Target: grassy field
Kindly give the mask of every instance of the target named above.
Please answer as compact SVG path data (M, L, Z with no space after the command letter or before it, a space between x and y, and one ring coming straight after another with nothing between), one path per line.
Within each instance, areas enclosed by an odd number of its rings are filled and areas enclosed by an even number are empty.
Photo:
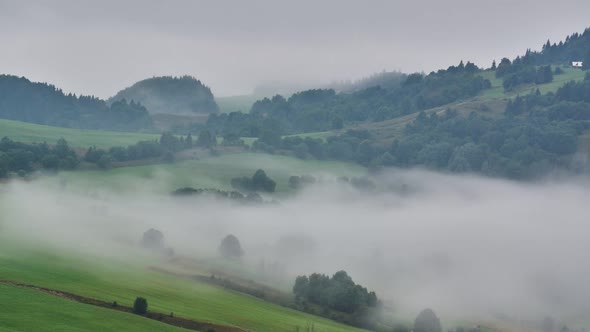
M487 71L480 74L484 78L489 79L492 84L492 88L484 91L480 96L485 100L489 100L507 98L512 98L518 95L524 95L536 90L538 88L541 93L556 92L559 87L570 81L580 81L584 79L585 73L584 71L578 69L566 68L562 68L565 74L558 75L554 75L554 80L550 83L538 85L526 85L518 88L512 91L504 91L502 79L496 78L495 71Z
M235 177L242 176L251 176L258 169L264 169L269 177L277 181L277 191L282 192L289 190L288 182L289 176L309 174L320 176L324 174L354 176L365 174L366 169L356 164L335 161L303 160L292 157L257 153L238 153L181 162L169 164L117 168L109 171L78 171L61 173L60 178L68 179L72 182L95 187L105 186L119 190L136 190L130 183L143 183L149 179L159 191L168 192L183 187L231 189L230 180Z
M143 296L148 300L149 310L165 313L173 312L178 316L227 325L239 326L255 331L295 331L296 326L303 327L313 322L317 331L327 332L360 330L325 319L282 307L239 293L227 290L195 280L176 277L146 269L147 264L157 264L149 259L143 262L132 262L110 258L73 256L74 254L55 251L23 249L19 244L8 244L3 238L0 245L0 275L5 279L73 293L110 302L115 301L122 305L131 306L136 296ZM1 288L0 299L3 308L0 312L0 330L46 330L38 327L51 327L55 324L70 324L72 331L117 329L123 331L167 331L160 324L145 320L138 322L138 318L130 315L126 318L115 312L107 314L104 310L61 300L27 290L16 289L7 286ZM59 327L46 329L62 331Z
M6 136L13 140L29 143L39 143L46 142L49 144L54 144L61 138L66 139L71 146L86 148L90 146L95 146L101 148L108 148L114 146L125 146L137 143L142 140L151 140L158 139L159 135L153 134L133 133L90 130L74 129L57 127L0 119L0 137Z
M155 331L187 331L152 320L120 312L75 302L33 290L0 284L0 301L3 305L0 311L0 331L62 331L66 332L91 331L128 331L132 332Z

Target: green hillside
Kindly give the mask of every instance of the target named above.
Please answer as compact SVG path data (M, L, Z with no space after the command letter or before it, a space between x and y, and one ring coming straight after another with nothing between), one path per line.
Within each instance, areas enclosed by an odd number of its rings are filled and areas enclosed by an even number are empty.
M146 269L147 264L154 265L157 261L147 260L143 263L93 257L77 257L72 254L24 249L16 245L8 246L4 239L1 243L0 270L3 279L64 291L109 302L116 301L122 305L131 306L134 299L139 296L146 297L150 310L165 313L173 312L177 316L220 324L237 326L256 331L278 331L293 332L297 326L302 328L313 321L316 331L332 332L360 330L325 319L269 303L256 298L208 284L201 281L181 278ZM116 329L125 331L178 330L161 328L161 324L127 314L127 319L121 314L74 303L31 291L2 286L0 296L3 309L0 315L4 324L6 316L9 326L16 330L28 330L59 323L64 324L71 322L72 330L98 330ZM39 319L30 320L32 316Z
M19 288L14 286L0 284L0 301L3 305L0 311L0 320L1 324L0 331L38 331L42 330L71 332L84 331L127 331L131 332L158 331L187 331L183 329L173 327L159 322L138 316L98 307L79 303L40 292L35 290Z
M182 187L231 189L230 180L235 177L244 176L250 176L259 168L264 169L269 176L277 182L277 191L282 192L289 190L288 180L290 176L297 175L312 174L318 176L325 174L356 176L366 174L366 169L362 166L350 163L335 161L303 160L291 157L258 153L238 153L181 162L170 164L153 165L117 168L107 171L77 171L61 173L60 178L69 179L71 183L86 185L90 187L103 186L120 190L136 190L130 183L138 183L151 180L160 192L169 192Z
M46 142L53 145L58 139L65 138L72 147L84 147L95 146L101 148L108 148L114 146L125 146L136 143L142 140L153 140L159 138L159 135L153 134L131 133L94 130L87 130L66 128L40 125L17 121L0 119L0 137L6 136L15 141L30 143L39 143Z

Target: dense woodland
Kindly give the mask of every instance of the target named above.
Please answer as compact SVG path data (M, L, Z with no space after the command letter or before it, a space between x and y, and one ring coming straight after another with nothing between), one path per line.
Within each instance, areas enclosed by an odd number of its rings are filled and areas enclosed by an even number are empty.
M206 127L222 135L234 134L239 136L258 137L271 134L282 135L305 132L323 131L342 128L346 125L367 121L380 121L442 105L473 96L492 85L489 81L477 75L479 68L470 62L466 64L461 63L457 66L452 66L447 69L425 75L417 73L400 79L400 75L393 75L391 84L385 84L386 79L379 81L379 85L348 93L338 93L331 89L314 89L296 93L287 99L280 95L260 100L253 104L249 114L235 112L228 114L214 114L209 117Z
M44 83L34 83L25 78L7 75L0 75L0 118L61 127L89 129L100 129L120 131L135 131L152 128L152 123L148 113L142 105L133 101L122 100L110 105L98 98L91 96L78 96L71 94L66 94L52 85Z
M113 103L120 100L134 100L144 105L151 114L159 113L174 114L217 113L219 109L210 88L206 86L200 81L191 76L175 77L167 76L165 77L156 77L143 80L117 93L116 95L109 99L109 103Z

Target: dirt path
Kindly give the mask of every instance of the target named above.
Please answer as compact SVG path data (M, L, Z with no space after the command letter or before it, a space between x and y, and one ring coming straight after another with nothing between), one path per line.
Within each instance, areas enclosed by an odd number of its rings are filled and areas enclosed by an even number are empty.
M248 332L248 330L237 327L216 324L208 322L203 322L175 316L171 317L169 314L165 314L154 312L148 312L144 317L162 322L163 323L186 329L207 332L205 331L226 332ZM71 293L16 282L7 280L0 280L0 284L4 284L24 288L31 289L49 294L55 296L85 304L92 305L104 308L133 314L133 311L131 307L124 306L86 297Z

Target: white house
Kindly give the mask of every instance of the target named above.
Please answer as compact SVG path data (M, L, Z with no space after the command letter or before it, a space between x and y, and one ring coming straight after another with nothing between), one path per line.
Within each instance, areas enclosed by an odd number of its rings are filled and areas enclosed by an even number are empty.
M583 66L583 62L577 61L576 62L572 62L572 67L575 68L582 68Z

